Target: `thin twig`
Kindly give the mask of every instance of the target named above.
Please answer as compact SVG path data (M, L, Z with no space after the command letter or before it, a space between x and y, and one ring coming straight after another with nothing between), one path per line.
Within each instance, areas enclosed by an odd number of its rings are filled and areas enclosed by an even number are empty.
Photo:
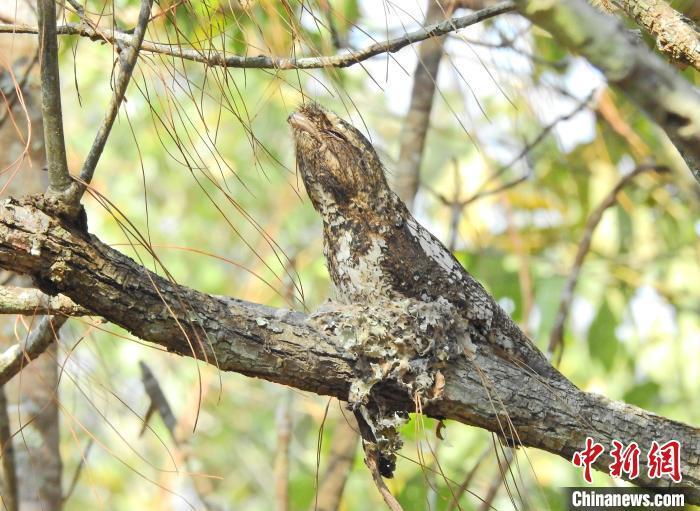
M495 43L486 41L481 41L458 36L450 35L453 39L464 42L468 44L492 49L513 51L515 53L530 60L535 63L561 70L565 69L569 64L570 59L566 57L556 61L549 60L538 56L525 50L515 47L515 41L507 38L502 38L499 42Z
M512 450L508 450L505 455L505 459L498 461L498 472L494 477L480 506L479 507L479 511L486 511L493 509L492 504L500 488L506 481L506 473L509 469L514 457Z
M94 141L83 165L80 175L79 193L77 199L81 196L85 189L85 185L91 182L96 167L122 102L137 61L145 33L147 24L150 18L153 0L142 0L140 12L136 26L128 48L119 52L120 70L115 85L113 95L101 126L98 130Z
M423 187L436 197L441 203L451 208L452 224L458 221L464 208L475 202L488 196L495 195L514 187L528 179L531 174L531 169L522 175L491 189L484 189L488 184L499 177L507 170L524 157L545 139L558 123L569 120L586 107L595 94L593 89L586 98L578 104L576 108L568 113L560 116L544 127L534 139L525 145L517 155L508 163L499 167L482 184L479 190L472 195L464 199L459 199L457 194L452 198L447 198L432 188L426 183L420 183Z
M177 422L167 399L153 373L145 362L139 360L139 364L142 375L142 382L145 390L150 400L149 412L147 418L151 415L150 411L153 410L158 412L171 437L176 445L179 444L175 429ZM144 420L144 429L148 420Z
M473 466L457 489L455 491L455 498L451 500L447 511L452 511L457 507L458 503L462 496L468 489L479 468L488 455L491 451L491 446L488 446L477 459Z
M10 421L8 413L8 405L4 386L0 384L0 458L2 461L2 494L0 500L5 511L18 511L18 494L17 475L14 449L10 426Z
M342 54L327 56L292 58L264 56L264 55L249 57L233 55L213 49L186 49L178 46L148 41L142 43L141 50L206 64L211 67L250 68L283 70L306 69L333 67L348 67L383 53L393 53L407 46L432 37L437 37L478 23L495 16L513 11L515 7L513 1L507 0L468 15L457 17L407 33L401 36L370 45L363 49ZM104 41L115 44L119 41L128 47L131 43L131 35L121 31L105 30L97 30L85 24L70 23L58 27L58 33L62 35L78 35L95 40ZM13 24L0 24L0 33L36 33L38 28L25 25Z
M4 385L15 375L29 362L33 360L43 353L56 339L60 328L68 318L61 316L42 316L39 323L27 336L24 341L13 345L0 354L0 385Z
M94 439L90 438L83 452L79 463L75 470L68 489L63 496L63 501L64 503L69 500L75 489L82 473L82 471L86 463L91 449L94 444Z
M4 123L12 114L12 109L15 104L20 98L22 94L22 91L28 80L32 70L39 60L39 51L37 51L34 56L25 69L21 79L16 83L15 93L10 95L6 102L6 110L0 117L0 128Z
M331 443L331 451L326 464L327 467L318 485L315 501L310 508L313 511L332 511L338 509L344 489L356 455L358 440L358 427L353 414L343 414L342 411L345 404L341 404L341 417L337 420Z
M54 0L37 0L38 13L42 110L44 133L44 140L48 170L49 192L60 195L67 191L71 185L72 181L67 164L61 104L61 91L58 61L58 53L56 19L56 5Z
M371 473L373 480L383 499L391 511L403 511L402 507L398 501L391 493L384 481L380 473L377 460L378 454L375 448L365 443L365 461Z
M584 260L590 249L593 235L606 210L614 205L617 201L617 196L624 187L636 177L645 171L654 170L658 172L665 170L665 167L654 164L647 164L639 166L631 172L620 178L617 183L605 198L596 208L587 219L574 261L563 288L557 313L550 337L548 348L548 352L551 356L555 350L560 349L556 359L560 360L563 352L563 331L573 299L573 295L581 270Z
M149 408L145 417L141 433L143 433L148 426L148 421L154 412L158 412L176 447L180 448L183 442L178 439L177 430L177 420L167 399L158 381L150 367L143 361L139 361L144 389L150 400ZM192 489L201 503L204 509L208 509L213 511L217 511L219 507L209 501L202 493L192 479ZM182 449L181 454L186 465L190 466L192 461L191 457L187 449Z

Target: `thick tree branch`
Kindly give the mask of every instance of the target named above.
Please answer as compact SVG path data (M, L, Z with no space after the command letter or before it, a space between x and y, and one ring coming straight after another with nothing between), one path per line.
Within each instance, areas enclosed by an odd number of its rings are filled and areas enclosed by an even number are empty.
M656 40L657 48L670 59L679 63L692 66L700 72L700 33L694 23L688 18L674 9L665 0L613 0L614 4L625 13Z
M72 182L67 165L61 104L61 91L58 61L58 52L56 22L56 5L54 0L39 0L37 4L38 10L40 61L42 111L44 131L44 140L48 167L49 193L61 194L68 190Z
M644 48L631 41L620 28L618 21L597 11L582 0L518 0L517 4L522 13L536 24L550 32L558 42L573 51L581 54L602 71L610 83L616 86L650 116L669 136L687 163L695 178L700 184L700 94L670 66Z
M342 335L336 332L335 321L343 314L368 314L368 306L346 305L311 316L234 299L208 295L163 279L88 234L60 222L40 200L19 202L11 199L0 204L0 267L31 275L45 292L60 292L143 339L158 344L175 353L206 360L222 369L260 378L320 394L346 400L354 374L355 356L344 349ZM679 486L688 489L688 502L700 503L700 433L697 429L600 396L582 392L563 378L544 381L529 369L502 357L488 345L480 345L473 358L461 357L450 361L444 370L445 384L441 397L423 405L429 416L452 419L494 431L510 442L541 448L570 459L590 435L606 446L614 439L649 446L652 440L663 442L674 438L682 444L683 481ZM388 409L414 411L413 398L400 388L386 382L374 388L372 398ZM668 480L650 480L644 475L632 482L646 486L667 486ZM594 466L606 472L611 459L602 455Z
M352 50L347 53L329 56L292 58L273 57L261 55L252 57L232 55L213 49L188 49L168 44L144 41L141 46L141 51L151 52L202 63L212 66L285 70L336 67L340 68L348 67L383 53L393 53L407 46L433 37L437 37L475 24L498 15L514 10L514 2L507 0L468 15L454 18L407 33L401 36L370 45L360 50ZM91 27L84 23L70 23L58 27L58 33L64 35L79 35L93 40L104 41L114 44L121 43L127 46L131 44L132 36L123 32ZM0 33L37 33L37 27L22 25L0 24Z

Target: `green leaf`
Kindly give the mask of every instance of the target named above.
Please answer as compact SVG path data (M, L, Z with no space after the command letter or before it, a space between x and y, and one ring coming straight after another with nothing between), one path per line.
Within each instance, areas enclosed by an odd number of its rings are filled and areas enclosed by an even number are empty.
M654 381L649 380L636 385L631 388L624 394L623 398L624 402L645 408L653 407L658 401L658 396L660 388L660 385Z
M615 329L617 325L617 321L606 299L602 304L588 332L588 342L589 352L592 358L601 362L606 370L610 371L615 361L615 357L618 350L618 341L615 334Z

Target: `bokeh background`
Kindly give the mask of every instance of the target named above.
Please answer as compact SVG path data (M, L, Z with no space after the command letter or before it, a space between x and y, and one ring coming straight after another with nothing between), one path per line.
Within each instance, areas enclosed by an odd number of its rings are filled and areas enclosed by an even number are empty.
M584 60L564 53L550 37L515 14L507 14L447 36L413 212L485 286L545 352L565 282L590 215L622 177L644 162L665 165L667 173L643 172L622 190L595 230L565 327L559 369L579 386L689 424L700 424L697 390L700 379L700 189L665 136ZM155 271L164 271L140 244L146 241L176 281L200 290L310 312L329 297L329 282L322 255L321 223L306 196L294 162L294 149L285 118L303 101L315 100L360 127L378 148L392 181L418 53L416 45L340 70L294 70L220 69L161 55L143 53L92 185L106 200L87 199L89 230ZM64 327L56 358L60 366L59 404L65 489L80 465L80 477L64 509L201 509L205 500L212 509L258 510L275 508L275 489L283 473L289 478L289 509L313 509L317 478L323 476L345 419L337 401L233 374L150 347L114 326L88 319L73 319ZM213 46L240 55L312 56L337 53L336 44L358 48L419 28L426 14L424 0L240 1L211 0L207 2L160 2L145 39L185 44L202 50ZM403 430L405 444L395 478L387 483L406 510L451 509L450 492L469 477L461 509L479 509L484 498L496 509L566 509L562 487L582 485L582 474L566 460L531 448L511 452L485 431L448 421L437 439L435 420L414 417ZM109 101L115 52L113 46L71 36L60 37L63 100L69 168L79 170ZM357 452L340 508L347 511L380 508L383 504ZM156 376L177 418L175 442L157 414L142 432L148 402L138 361L145 361ZM88 0L85 12L104 26L133 27L139 2ZM671 3L693 16L698 6L688 1ZM605 474L595 473L595 485L618 485ZM696 85L699 75L690 68L678 71ZM77 22L79 16L67 8L64 21Z

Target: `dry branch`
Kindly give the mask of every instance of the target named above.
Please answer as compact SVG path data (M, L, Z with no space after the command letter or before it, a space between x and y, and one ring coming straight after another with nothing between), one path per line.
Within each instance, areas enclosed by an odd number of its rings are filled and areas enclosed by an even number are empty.
M430 26L406 33L401 36L370 45L360 50L351 50L343 54L328 56L295 58L273 57L263 55L248 57L228 54L212 48L198 49L188 49L163 43L144 41L140 50L202 63L212 66L285 70L336 67L340 68L348 67L383 53L393 53L409 45L434 37L438 37L475 24L498 15L514 11L514 2L505 1L467 15L453 18ZM62 35L77 35L99 41L104 41L114 44L120 43L126 46L130 46L132 38L131 34L108 29L94 28L84 23L70 23L58 26L58 33ZM37 28L25 25L9 24L0 24L0 33L37 34Z
M0 496L0 503L6 511L18 511L18 494L17 473L15 459L15 455L8 411L8 404L4 386L0 384L0 456L2 468L2 478L1 483L2 493Z
M43 316L39 321L38 325L29 333L23 342L13 345L0 354L0 386L6 383L26 365L47 350L57 337L59 328L66 322L66 317L56 316Z
M126 92L130 80L134 70L150 16L153 0L142 0L138 20L128 48L120 51L120 70L115 85L113 95L102 123L99 129L81 170L80 178L82 182L78 185L80 191L75 199L79 200L84 192L85 185L91 182L94 172Z
M47 159L49 186L49 192L59 195L67 191L72 183L67 164L63 126L63 121L61 105L61 90L58 60L58 51L56 21L56 5L54 0L39 0L37 4L38 11L41 87L42 111L44 131L44 141Z
M19 202L11 199L0 203L0 267L31 275L45 292L61 293L135 335L181 355L198 357L223 369L346 400L354 377L355 356L342 348L343 339L333 332L332 323L342 312L355 314L363 308L349 304L314 316L233 299L208 295L163 279L85 232L61 222L40 200ZM534 376L530 369L500 356L487 345L481 345L473 360L464 357L452 360L444 370L445 386L441 398L424 405L426 415L478 426L507 437L506 441L541 448L568 459L583 446L587 435L608 446L613 439L645 445L674 439L681 442L683 482L678 486L688 489L687 502L700 503L700 433L694 428L601 396L582 392L564 378L545 380ZM406 392L388 383L376 387L372 398L387 409L413 411L416 404ZM632 482L644 486L669 485L667 480L649 479L644 474ZM606 454L597 459L595 467L607 471L611 458ZM506 410L514 429L503 432L503 414Z
M693 21L674 9L665 0L613 0L614 4L632 19L656 40L657 48L670 59L681 64L693 66L696 70L700 71L700 33Z
M89 311L83 307L76 304L70 299L62 295L50 296L36 289L10 286L0 286L0 314L21 314L31 316L38 313L43 314L70 316L83 316L90 315Z
M549 338L548 352L553 353L559 348L559 359L563 349L563 336L565 324L572 304L574 291L579 277L584 260L590 249L593 235L605 212L617 202L617 196L627 184L640 174L649 170L658 170L662 168L655 165L641 165L628 174L621 177L613 188L587 219L574 261L563 288L555 321Z

